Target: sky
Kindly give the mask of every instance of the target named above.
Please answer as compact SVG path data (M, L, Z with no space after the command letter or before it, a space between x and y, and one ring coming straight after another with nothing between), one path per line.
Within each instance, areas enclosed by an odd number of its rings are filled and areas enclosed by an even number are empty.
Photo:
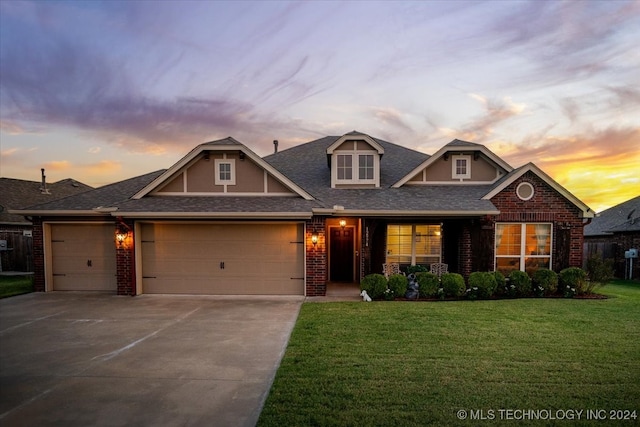
M0 1L0 176L40 181L40 168L45 168L48 182L71 178L96 187L169 167L201 143L232 136L261 156L272 153L275 138L281 150L328 135L340 135L356 130L430 155L455 138L485 145L515 168L531 161L597 212L640 195L640 1L423 1L419 2L327 1L103 1Z

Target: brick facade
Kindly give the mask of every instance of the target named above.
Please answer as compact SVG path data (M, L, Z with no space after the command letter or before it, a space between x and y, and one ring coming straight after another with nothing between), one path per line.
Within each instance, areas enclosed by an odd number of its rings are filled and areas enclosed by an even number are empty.
M582 267L583 241L583 232L584 220L579 209L563 196L532 172L527 172L490 200L498 209L501 213L494 218L495 222L553 222L553 242L552 265L553 270L558 271L567 267ZM520 199L516 193L517 186L524 181L530 183L534 189L534 194L532 198L525 201Z
M327 271L328 267L327 259L326 232L325 219L322 217L315 217L305 222L306 234L305 238L306 244L306 296L322 296L326 294ZM318 241L316 245L312 245L312 237L313 233L317 233L318 237Z
M126 220L120 219L113 232L118 231L119 223L122 229L128 229L127 236L123 243L116 243L117 295L136 295L136 276L135 267L134 224L133 220Z

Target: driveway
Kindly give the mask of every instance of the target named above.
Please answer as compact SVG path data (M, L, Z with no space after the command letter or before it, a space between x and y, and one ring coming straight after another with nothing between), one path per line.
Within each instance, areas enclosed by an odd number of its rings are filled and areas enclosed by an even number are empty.
M97 293L36 293L0 300L0 425L129 426L197 425L210 426L252 426L256 423L300 309L303 297L116 296Z

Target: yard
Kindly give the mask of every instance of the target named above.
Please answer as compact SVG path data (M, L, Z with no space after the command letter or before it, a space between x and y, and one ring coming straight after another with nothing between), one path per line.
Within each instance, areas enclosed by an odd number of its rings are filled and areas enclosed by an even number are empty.
M509 423L521 425L638 425L640 413L640 282L615 281L600 290L609 299L589 300L559 298L440 302L304 303L259 421L258 426L307 425L459 425L464 426Z
M0 298L8 297L26 293L33 292L33 275L0 275Z

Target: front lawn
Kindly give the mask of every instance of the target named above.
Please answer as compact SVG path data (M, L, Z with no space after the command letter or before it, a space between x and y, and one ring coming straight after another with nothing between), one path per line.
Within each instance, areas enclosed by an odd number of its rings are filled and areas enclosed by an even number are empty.
M33 292L33 275L24 275L8 276L0 275L0 298L3 298L26 293Z
M287 349L258 423L262 426L345 425L487 425L502 422L529 425L581 425L617 415L630 417L627 421L607 421L612 425L638 425L640 412L640 283L617 281L599 290L611 297L603 300L582 300L561 298L442 302L304 303ZM542 418L531 422L531 417Z

